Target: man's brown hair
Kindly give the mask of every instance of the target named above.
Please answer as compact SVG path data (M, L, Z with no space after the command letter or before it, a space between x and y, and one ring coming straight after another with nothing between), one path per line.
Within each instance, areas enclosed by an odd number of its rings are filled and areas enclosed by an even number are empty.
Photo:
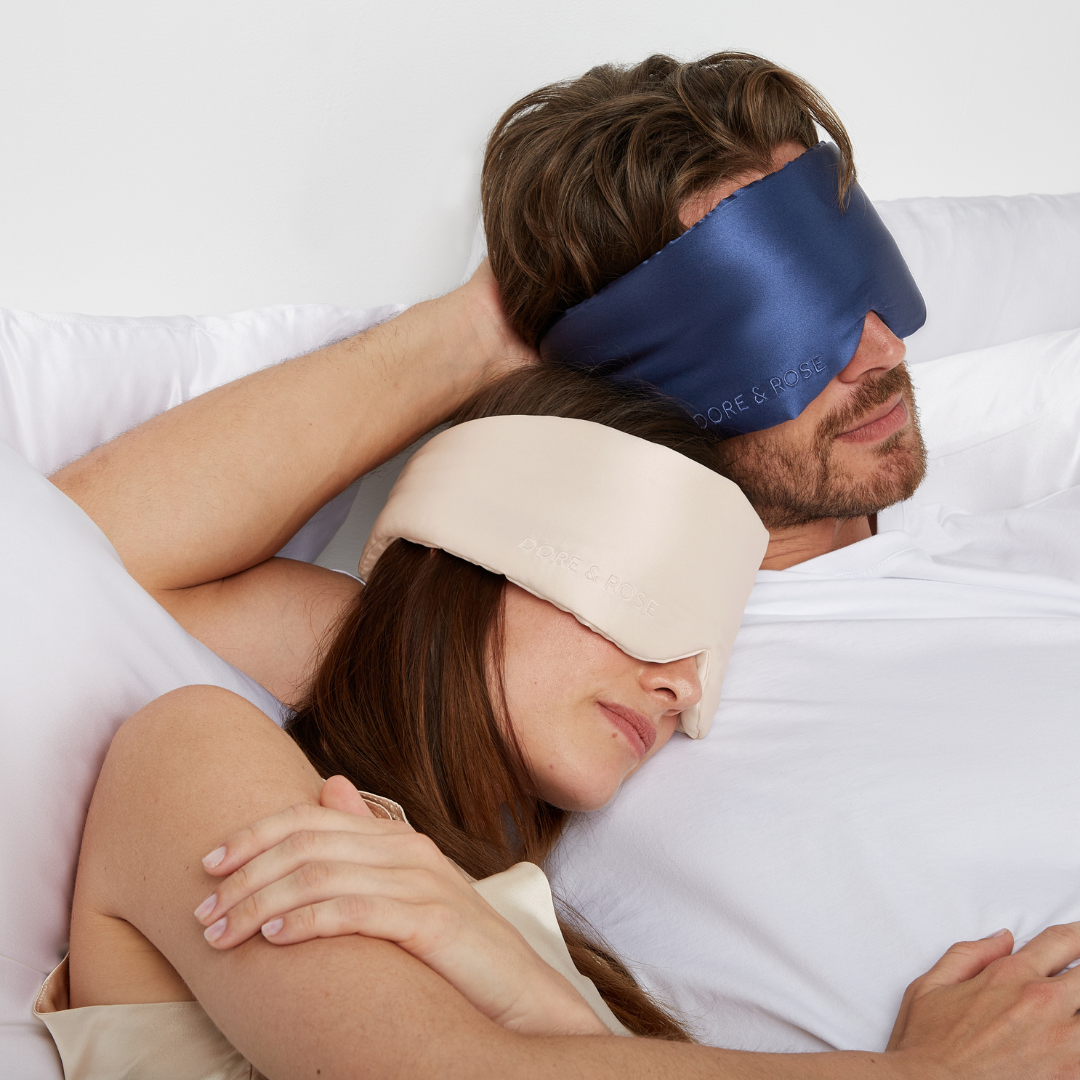
M850 141L840 120L820 95L799 77L751 53L722 52L686 64L660 54L633 66L600 65L579 78L546 86L517 101L498 121L487 146L481 182L483 213L491 263L510 322L526 341L534 345L557 313L581 302L652 255L684 231L678 212L688 197L749 170L772 171L772 149L788 140L810 148L818 141L817 124L838 144L844 163L837 190L841 199L855 177Z

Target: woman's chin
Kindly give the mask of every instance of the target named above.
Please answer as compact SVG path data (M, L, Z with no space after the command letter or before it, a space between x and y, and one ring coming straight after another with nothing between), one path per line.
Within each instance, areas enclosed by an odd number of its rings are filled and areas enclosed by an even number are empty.
M551 805L568 812L589 812L601 809L609 804L617 794L624 779L638 762L633 762L621 775L611 777L604 782L597 782L598 777L592 776L586 783L549 786L547 791L541 792L541 797Z
M604 799L590 797L578 799L564 798L557 800L549 799L545 800L558 809L575 813L588 813L602 809L610 803L617 792L617 788Z

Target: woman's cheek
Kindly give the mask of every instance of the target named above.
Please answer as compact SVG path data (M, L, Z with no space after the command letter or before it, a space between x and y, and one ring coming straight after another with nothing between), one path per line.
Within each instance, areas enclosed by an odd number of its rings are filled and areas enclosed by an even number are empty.
M623 781L634 769L637 763L620 739L594 729L591 739L568 739L546 760L544 768L532 772L542 798L564 810L584 812L595 810L607 805L614 797Z

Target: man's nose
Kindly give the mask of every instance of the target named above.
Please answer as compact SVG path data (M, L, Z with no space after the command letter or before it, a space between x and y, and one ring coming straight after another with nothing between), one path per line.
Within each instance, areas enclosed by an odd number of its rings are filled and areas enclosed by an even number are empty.
M651 693L659 695L666 703L666 708L682 711L695 705L701 698L701 688L696 655L665 663L649 663L643 668L640 681L643 688Z
M867 314L860 342L853 357L837 377L841 382L854 383L870 371L885 372L899 365L904 359L907 347L886 325L877 314L871 311Z

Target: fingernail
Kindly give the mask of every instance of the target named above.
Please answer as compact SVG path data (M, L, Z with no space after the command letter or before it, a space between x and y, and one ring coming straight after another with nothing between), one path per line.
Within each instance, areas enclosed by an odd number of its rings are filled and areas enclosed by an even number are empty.
M221 938L225 931L227 926L227 917L223 917L204 930L204 936L208 942L212 943Z
M271 937L279 933L283 926L283 918L275 918L264 924L261 929L264 936Z
M987 936L986 940L1003 937L1010 932L1008 928L1003 928L990 935Z
M225 846L221 846L215 849L202 859L203 866L209 869L214 869L222 862L226 854L226 850Z
M194 911L194 917L201 922L210 916L217 904L217 900L216 893L213 893L202 902Z

